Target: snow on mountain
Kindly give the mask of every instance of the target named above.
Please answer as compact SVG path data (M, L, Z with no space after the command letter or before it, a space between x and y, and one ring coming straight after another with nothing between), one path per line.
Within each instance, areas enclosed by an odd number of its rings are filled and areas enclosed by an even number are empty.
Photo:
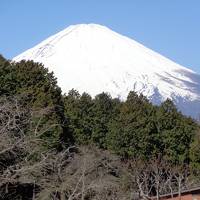
M23 59L28 60L32 60L43 63L45 67L48 67L50 71L53 71L58 80L58 82L64 93L73 88L81 92L87 92L93 96L104 91L109 93L114 97L119 97L125 99L129 91L133 90L146 96L154 103L158 104L168 98L172 99L183 113L195 117L200 113L200 75L166 58L135 41L117 33L104 26L93 24L82 24L71 26L64 30L50 37L39 44L16 57L12 60L19 61Z

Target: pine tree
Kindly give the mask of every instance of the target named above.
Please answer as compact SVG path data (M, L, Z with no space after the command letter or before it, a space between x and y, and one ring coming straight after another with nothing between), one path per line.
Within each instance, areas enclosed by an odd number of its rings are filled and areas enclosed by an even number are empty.
M127 98L126 102L123 103L121 107L119 116L111 121L109 125L109 133L107 137L108 148L112 149L117 153L123 156L128 157L135 156L142 157L149 156L149 144L151 141L151 135L154 131L155 127L153 125L151 116L153 112L154 114L153 107L143 95L138 96L135 92L130 92Z
M41 138L47 139L47 147L57 146L61 139L60 136L68 138L68 133L64 132L66 129L66 121L64 115L64 106L60 88L57 86L57 82L55 77L54 77L53 73L49 73L47 69L42 66L44 65L30 61L23 61L16 63L5 61L0 64L0 96L19 96L24 100L20 102L25 106L32 108L34 110L41 110L45 108L49 108L49 114L46 114L44 118L40 122L40 124L49 124L49 130L42 134L41 133ZM38 124L38 120L37 116L33 116L33 121Z
M81 96L76 90L72 89L73 90L69 91L68 95L65 95L64 99L65 109L65 116L68 118L69 122L69 126L74 136L74 140L79 144L87 144L90 142L92 131L92 115L91 108L93 104L91 96L84 92Z
M166 101L161 104L157 111L157 115L156 124L158 130L158 134L161 136L161 140L163 143L164 149L163 149L165 157L170 161L174 163L182 163L189 162L189 153L190 145L195 134L196 134L197 126L194 121L190 118L183 115L178 111L174 104L171 100L167 99Z

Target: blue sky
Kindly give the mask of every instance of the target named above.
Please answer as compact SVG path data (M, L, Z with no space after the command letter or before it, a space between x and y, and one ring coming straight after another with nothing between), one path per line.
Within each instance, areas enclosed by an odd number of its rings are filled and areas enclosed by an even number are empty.
M11 58L21 53L27 49L32 47L49 36L56 33L72 24L87 23L95 23L107 26L115 31L132 38L150 48L175 61L200 73L200 0L0 0L0 22L1 26L0 35L0 53L7 58Z

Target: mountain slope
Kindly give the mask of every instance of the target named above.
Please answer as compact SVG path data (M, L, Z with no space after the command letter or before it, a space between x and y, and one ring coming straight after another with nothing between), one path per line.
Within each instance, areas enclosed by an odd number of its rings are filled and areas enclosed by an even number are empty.
M108 92L114 97L118 97L125 99L129 91L133 90L146 96L154 103L159 103L163 101L167 98L171 98L177 104L178 108L188 115L195 117L200 113L200 75L182 66L177 64L140 44L135 41L116 33L109 29L103 26L94 24L82 24L72 26L50 37L34 47L26 51L13 59L18 62L23 59L27 60L31 59L38 62L41 62L52 71L54 71L55 75L58 79L58 83L64 92L74 88L81 92L85 91L93 96L103 91Z

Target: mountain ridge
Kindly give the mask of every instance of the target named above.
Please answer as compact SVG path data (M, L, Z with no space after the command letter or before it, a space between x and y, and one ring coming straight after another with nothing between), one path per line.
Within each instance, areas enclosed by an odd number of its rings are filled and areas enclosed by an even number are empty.
M34 47L26 51L13 59L15 61L19 61L23 59L28 60L32 60L43 63L49 70L54 72L63 91L66 92L73 88L81 92L87 92L93 96L102 92L108 92L114 97L125 99L129 91L133 90L146 96L154 103L158 104L169 98L173 100L177 106L184 114L192 116L196 118L200 111L200 75L189 69L178 64L137 42L125 36L119 34L102 25L90 24L81 24L77 25L73 25L48 38Z

